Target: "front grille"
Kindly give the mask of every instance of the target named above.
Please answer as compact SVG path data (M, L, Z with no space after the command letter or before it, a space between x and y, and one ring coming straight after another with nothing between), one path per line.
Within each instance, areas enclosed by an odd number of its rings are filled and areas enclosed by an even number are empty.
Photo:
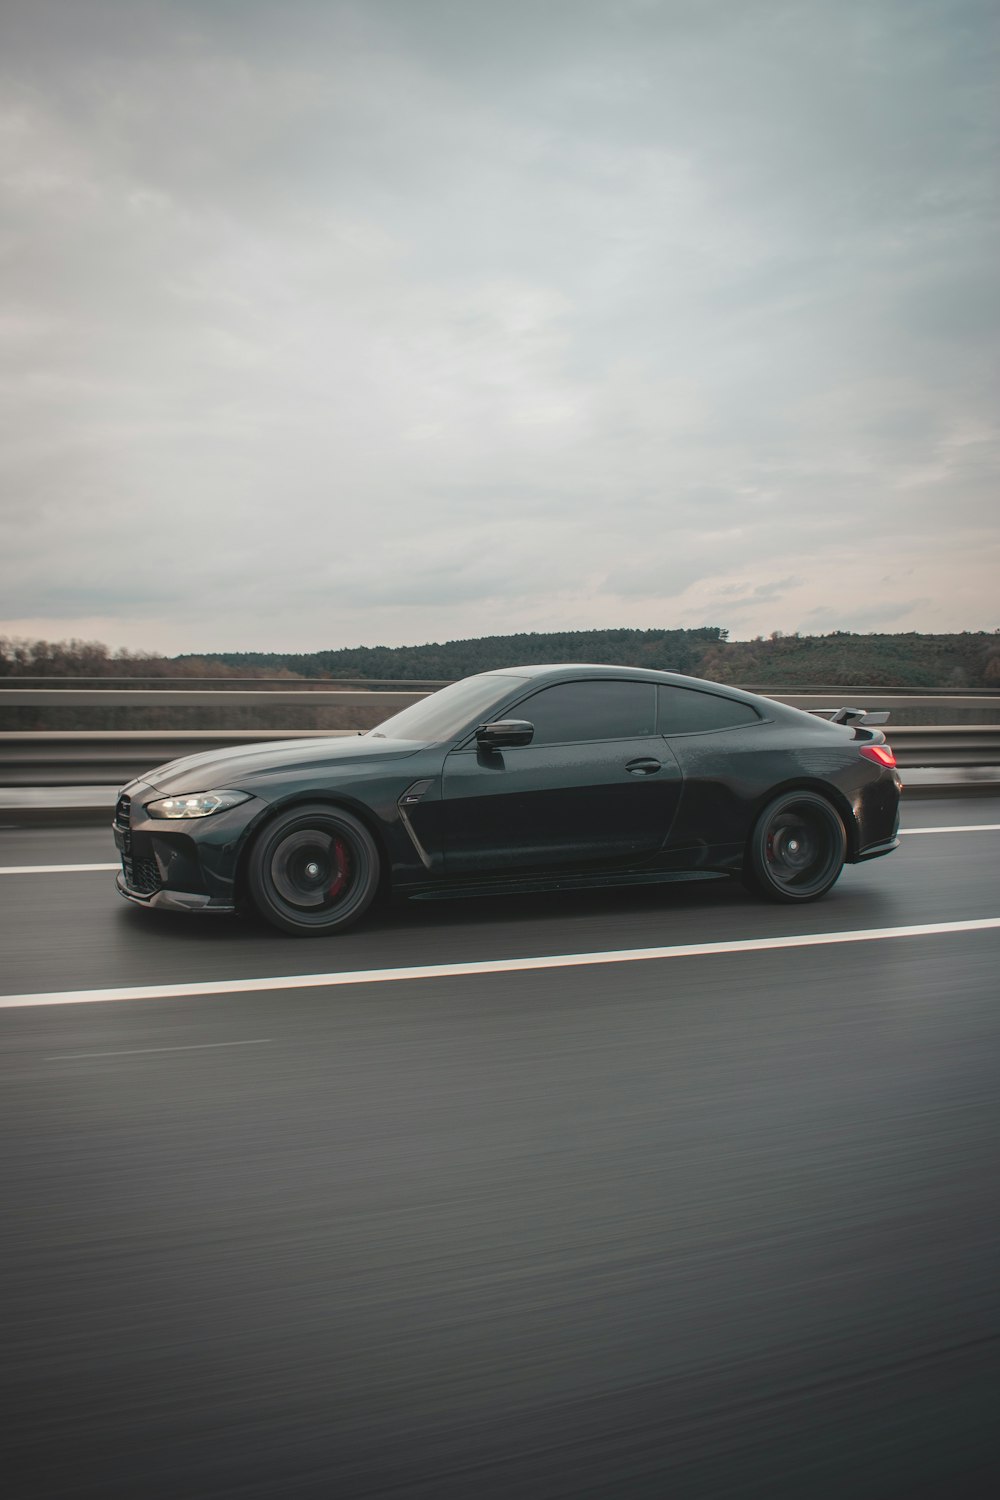
M124 856L122 861L125 883L128 889L138 895L149 896L160 890L161 884L158 866L155 859Z
M129 795L122 793L117 802L115 812L115 823L122 828L128 828L130 825L130 810L131 800Z

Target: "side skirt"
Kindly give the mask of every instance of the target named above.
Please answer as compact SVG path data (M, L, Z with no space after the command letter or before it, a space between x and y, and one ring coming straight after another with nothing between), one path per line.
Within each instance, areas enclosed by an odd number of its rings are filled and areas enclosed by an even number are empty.
M645 886L690 881L727 880L732 877L726 872L699 870L658 871L568 875L454 883L445 882L413 893L399 892L414 900L446 900L472 897L539 893L630 886Z

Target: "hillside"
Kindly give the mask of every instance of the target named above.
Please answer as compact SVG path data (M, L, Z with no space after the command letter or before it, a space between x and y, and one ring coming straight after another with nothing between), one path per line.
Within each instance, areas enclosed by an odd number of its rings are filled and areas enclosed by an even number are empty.
M503 666L559 661L598 662L668 669L744 686L811 688L838 684L939 688L1000 686L1000 633L970 632L951 634L855 634L841 632L820 636L779 635L748 641L729 641L721 626L695 629L604 630L498 635L403 647L365 646L305 653L213 653L170 657L124 652L111 653L101 643L0 640L0 676L235 677L450 679Z
M946 635L902 634L857 635L843 632L822 636L783 636L732 643L722 627L705 627L693 630L607 630L506 635L402 647L360 647L298 655L239 653L220 654L199 659L253 672L285 670L303 676L448 679L519 663L587 661L675 670L724 682L764 686L866 685L923 687L1000 686L1000 634L966 632Z

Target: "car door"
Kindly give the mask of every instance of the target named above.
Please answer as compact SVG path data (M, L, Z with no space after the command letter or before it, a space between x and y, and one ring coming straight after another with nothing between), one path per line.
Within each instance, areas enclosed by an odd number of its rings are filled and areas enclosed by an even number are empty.
M679 800L682 778L676 759L656 729L656 690L652 683L607 679L573 680L544 687L504 712L506 717L529 720L535 731L530 745L490 750L471 742L446 756L443 780L445 867L450 875L643 862L663 847Z
M684 799L670 836L671 850L720 848L745 842L750 815L758 791L773 773L771 762L774 746L765 720L753 705L717 692L674 685L658 687L659 728L682 771L684 780Z

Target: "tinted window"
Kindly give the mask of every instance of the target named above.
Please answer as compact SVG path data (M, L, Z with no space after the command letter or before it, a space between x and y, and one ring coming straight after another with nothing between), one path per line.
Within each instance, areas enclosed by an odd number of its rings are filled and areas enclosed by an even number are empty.
M753 708L738 701L707 692L672 686L661 686L657 689L659 696L659 732L666 735L701 732L739 726L759 721L760 717Z
M528 719L535 727L533 744L555 744L579 741L641 737L655 733L655 688L653 684L615 681L578 681L546 688L511 711L511 717Z

